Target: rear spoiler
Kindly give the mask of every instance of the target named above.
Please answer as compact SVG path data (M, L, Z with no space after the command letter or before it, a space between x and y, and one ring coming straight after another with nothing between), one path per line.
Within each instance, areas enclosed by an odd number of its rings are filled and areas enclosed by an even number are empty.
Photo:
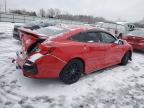
M46 35L44 35L36 33L29 29L23 28L25 27L21 27L17 29L19 30L19 31L25 34L30 35L36 38L41 38L45 37L46 40Z
M27 47L27 52L28 54L35 48L38 43L41 43L45 41L48 37L34 32L32 30L21 27L22 28L17 29L20 30L18 31L22 33L20 37L21 38L22 38L29 35L33 37L34 37L34 39L31 44L31 45ZM24 42L26 45L25 41L21 41Z

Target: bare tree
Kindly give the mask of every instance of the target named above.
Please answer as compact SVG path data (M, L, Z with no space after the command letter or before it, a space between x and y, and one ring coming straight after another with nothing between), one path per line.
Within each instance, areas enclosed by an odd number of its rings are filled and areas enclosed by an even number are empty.
M52 18L56 17L55 16L55 12L54 9L51 8L47 10L47 17Z
M40 9L39 12L39 16L42 17L46 17L46 13L44 9Z
M95 17L87 15L73 15L67 12L63 12L58 9L55 9L51 8L46 11L42 8L42 10L41 8L38 12L38 16L42 17L55 18L67 20L77 21L84 22L92 23L99 22L107 22L107 20L102 17ZM29 15L36 16L36 15L35 11L30 11L32 12L22 9L24 10L10 10L11 13L21 14L24 15Z
M53 9L51 8L47 10L47 15L46 16L50 18L55 18L62 13L61 12L59 9Z
M0 4L0 12L2 12L2 8L3 8L2 4Z
M25 9L19 10L15 9L17 10L9 10L10 13L18 14L23 15L36 16L37 16L35 11L28 11Z
M55 17L59 16L59 14L60 16L62 12L58 9L55 9Z

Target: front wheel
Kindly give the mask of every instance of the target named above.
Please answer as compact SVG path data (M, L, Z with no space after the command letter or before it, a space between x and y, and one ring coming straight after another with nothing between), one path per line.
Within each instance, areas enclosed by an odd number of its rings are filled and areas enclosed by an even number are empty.
M76 59L73 59L75 60L71 60L64 68L60 74L60 77L61 81L62 81L66 84L71 84L77 82L80 78L82 73L83 73L84 70L83 67L84 69L83 64L80 60Z
M126 65L127 64L130 57L130 53L128 51L123 57L120 64L122 65Z

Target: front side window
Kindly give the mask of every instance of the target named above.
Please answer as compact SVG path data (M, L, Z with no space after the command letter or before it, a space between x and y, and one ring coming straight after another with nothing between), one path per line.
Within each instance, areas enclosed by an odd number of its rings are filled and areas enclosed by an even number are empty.
M111 35L107 33L102 32L101 35L101 41L104 43L114 43L116 40L116 38L115 38Z

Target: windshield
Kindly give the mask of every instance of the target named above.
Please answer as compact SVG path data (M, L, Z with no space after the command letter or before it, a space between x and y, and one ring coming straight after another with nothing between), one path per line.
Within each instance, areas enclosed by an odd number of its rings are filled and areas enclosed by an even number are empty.
M143 36L144 38L144 30L140 29L141 30L135 30L129 33L128 35L133 36Z
M48 36L52 36L57 35L63 33L70 31L69 30L65 28L53 26L48 26L50 27L46 27L35 30L36 33L43 34Z

